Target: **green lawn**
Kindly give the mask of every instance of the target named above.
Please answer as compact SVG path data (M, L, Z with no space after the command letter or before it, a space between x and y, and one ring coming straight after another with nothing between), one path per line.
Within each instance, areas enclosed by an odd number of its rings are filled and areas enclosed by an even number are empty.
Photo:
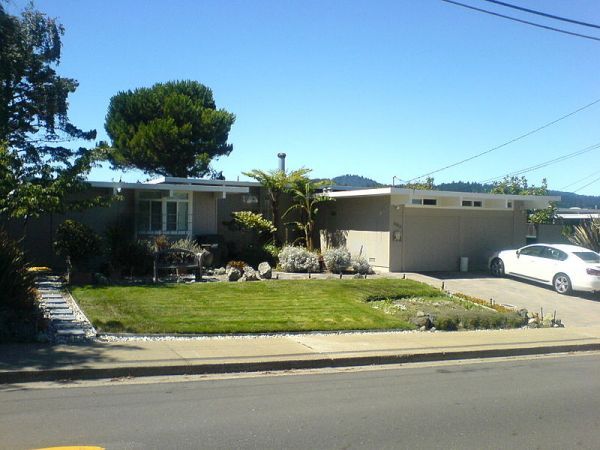
M154 286L90 286L73 288L72 292L81 307L97 329L107 332L158 333L225 333L326 330L406 329L414 328L407 321L371 307L366 301L384 298L402 298L440 295L440 291L429 286L410 280L377 279L373 280L301 280L235 283L169 284Z

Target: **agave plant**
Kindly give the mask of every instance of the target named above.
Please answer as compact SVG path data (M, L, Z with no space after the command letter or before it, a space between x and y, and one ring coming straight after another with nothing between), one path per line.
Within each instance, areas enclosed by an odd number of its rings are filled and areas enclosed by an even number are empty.
M573 233L568 237L569 241L576 245L583 247L588 248L597 252L600 252L600 219L596 218L596 219L585 221L580 224L573 227Z

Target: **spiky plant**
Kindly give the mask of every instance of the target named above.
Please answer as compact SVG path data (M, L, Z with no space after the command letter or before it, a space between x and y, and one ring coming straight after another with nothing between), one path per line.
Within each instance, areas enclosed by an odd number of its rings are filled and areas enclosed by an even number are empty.
M27 270L29 266L25 258L23 253L16 242L9 238L8 234L4 231L0 229L0 308L5 307L14 310L27 310L33 307L36 296L36 291L34 282L35 274Z
M600 219L596 218L595 219L584 221L580 224L573 227L573 233L567 237L573 244L588 248L597 252L600 252Z

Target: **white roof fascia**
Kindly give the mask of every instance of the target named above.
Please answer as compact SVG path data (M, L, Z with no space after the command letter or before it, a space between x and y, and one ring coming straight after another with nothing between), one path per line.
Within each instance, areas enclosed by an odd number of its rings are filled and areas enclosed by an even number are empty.
M561 196L545 196L523 195L501 194L479 193L470 193L449 191L421 190L387 187L385 188L379 188L337 192L331 192L327 194L331 197L336 198L393 195L404 195L410 198L443 197L450 197L474 199L493 199L514 200L522 201L534 208L545 207L550 202L556 202L561 200Z
M216 192L237 194L236 193L242 194L249 193L249 188L241 186L229 186L223 185L219 186L211 185L192 185L172 184L160 183L156 184L140 183L126 183L94 181L87 181L91 186L101 188L144 190L168 190L177 191L200 192Z
M174 177L160 177L155 180L161 180L160 183L178 183L194 185L206 185L229 186L241 186L252 187L261 185L259 182L247 181L215 180L201 179L196 178Z

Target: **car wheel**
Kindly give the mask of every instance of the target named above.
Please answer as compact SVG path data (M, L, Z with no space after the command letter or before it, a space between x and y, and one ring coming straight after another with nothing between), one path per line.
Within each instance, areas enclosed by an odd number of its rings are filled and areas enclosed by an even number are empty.
M555 275L553 282L553 286L556 292L563 295L572 293L572 285L570 279L567 275L563 273L558 273L560 274Z
M505 269L503 261L499 258L494 258L496 259L493 259L490 265L490 270L492 275L496 277L503 277L505 274Z

